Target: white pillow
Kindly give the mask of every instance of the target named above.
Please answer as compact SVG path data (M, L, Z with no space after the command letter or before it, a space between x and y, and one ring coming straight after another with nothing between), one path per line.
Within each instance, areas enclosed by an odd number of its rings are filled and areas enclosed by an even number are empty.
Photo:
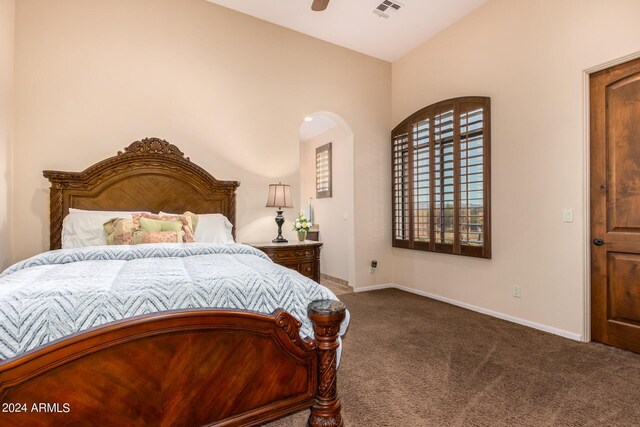
M69 213L63 220L62 239L62 248L67 249L94 246L106 245L107 236L102 225L107 221L114 218L131 218L131 214L140 211L93 211L70 208Z
M233 226L225 216L221 214L198 214L198 221L194 235L196 242L203 243L222 243L226 244L235 243L232 234L232 230ZM159 214L168 215L177 215L169 213L161 212Z

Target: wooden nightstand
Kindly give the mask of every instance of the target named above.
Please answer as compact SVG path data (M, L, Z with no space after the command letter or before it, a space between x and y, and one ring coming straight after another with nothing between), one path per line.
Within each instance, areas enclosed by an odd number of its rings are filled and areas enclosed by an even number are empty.
M293 269L317 282L320 282L320 254L322 243L307 240L303 242L293 241L286 243L247 243L247 244L263 251L277 264Z

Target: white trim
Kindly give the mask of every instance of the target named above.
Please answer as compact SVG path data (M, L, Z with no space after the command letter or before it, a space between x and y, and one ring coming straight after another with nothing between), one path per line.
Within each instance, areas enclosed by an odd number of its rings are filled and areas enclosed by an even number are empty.
M609 68L640 58L640 51L609 61L608 62L591 67L583 71L587 74L591 74Z
M583 71L583 98L584 102L583 107L584 120L583 133L583 160L584 164L583 177L583 192L584 238L583 266L584 272L584 290L583 311L584 315L583 328L583 337L582 341L587 342L591 341L591 271L591 267L590 204L590 97L590 74L640 58L640 52L636 52L631 54L587 69Z
M590 266L591 248L590 242L591 238L590 233L591 224L590 213L590 73L587 71L583 71L583 87L584 93L583 98L584 102L583 111L584 116L583 137L584 142L583 145L583 212L584 223L583 236L583 272L584 276L583 287L583 341L588 342L591 340L591 327L590 323L591 315L591 292L590 285L591 281L590 276L591 270Z
M418 290L401 285L391 283L358 288L354 292L365 292L383 289L393 288L433 299L480 313L525 326L577 341L582 341L582 336L581 334L568 331L534 322L502 313L441 296Z
M387 283L389 284L382 284L356 288L354 290L356 293L372 291L384 289L395 288L399 287L398 286L398 285L391 283Z

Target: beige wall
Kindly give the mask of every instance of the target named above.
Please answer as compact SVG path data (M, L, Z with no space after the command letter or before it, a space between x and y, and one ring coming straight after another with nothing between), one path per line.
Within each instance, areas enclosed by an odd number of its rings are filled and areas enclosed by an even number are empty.
M355 230L356 287L392 281L426 292L577 334L584 334L585 211L587 200L583 185L586 169L583 70L640 51L640 2L633 0L493 0L392 65L199 0L62 0L20 0L16 6L15 109L11 108L13 0L0 1L0 171L0 263L27 257L48 248L48 185L41 175L43 169L79 170L114 153L133 140L156 135L179 145L185 153L220 179L239 179L238 241L268 240L274 236L273 209L264 208L267 185L280 180L292 184L295 195L299 193L299 126L304 116L316 111L332 111L344 118L354 132ZM493 260L483 260L390 249L389 129L415 110L442 99L465 95L486 95L492 97L493 229ZM13 161L13 254L9 251L8 232L12 145ZM574 223L561 222L564 208L574 209ZM512 285L522 286L522 299L511 298ZM371 258L379 261L378 271L372 275L367 271ZM289 222L301 204L296 200L297 208L286 213Z
M493 0L393 64L392 79L392 126L420 108L443 99L466 95L485 95L492 97L492 192L493 260L485 260L393 249L394 280L398 283L426 292L577 334L584 334L585 230L587 196L584 191L585 167L584 152L585 130L583 70L640 51L640 2L633 0L600 1L592 0ZM562 211L565 207L574 209L574 223L562 223ZM522 298L511 297L512 285L522 286Z
M349 130L337 126L306 141L301 141L300 160L300 176L301 200L306 206L310 197L313 198L312 204L314 211L314 223L320 226L319 240L324 244L321 254L321 272L340 279L349 280L350 263L352 263L353 239L353 136ZM332 198L316 199L316 170L315 166L316 148L328 143L332 143Z
M42 169L78 170L115 153L130 142L146 136L158 136L177 144L191 159L213 173L219 179L240 179L238 207L238 242L269 240L276 234L273 209L264 208L268 184L280 181L291 184L296 195L299 191L299 127L306 114L327 109L341 115L353 128L356 146L364 153L354 162L364 178L356 183L364 197L355 200L372 232L356 234L357 244L362 247L357 271L366 284L390 279L391 267L387 262L376 277L369 276L366 259L389 257L390 220L387 207L390 199L386 186L380 190L369 187L381 169L388 176L388 130L390 126L390 64L208 3L204 0L68 0L52 2L48 0L21 0L16 7L16 79L15 220L14 259L27 257L48 248L48 184L41 174ZM285 212L290 222L297 209ZM295 238L289 226L284 236ZM383 211L367 208L371 206L385 206Z
M14 59L14 22L15 0L0 0L0 271L9 265L12 259L11 250L10 218L11 214L11 172L13 137L12 125L13 121L13 81Z

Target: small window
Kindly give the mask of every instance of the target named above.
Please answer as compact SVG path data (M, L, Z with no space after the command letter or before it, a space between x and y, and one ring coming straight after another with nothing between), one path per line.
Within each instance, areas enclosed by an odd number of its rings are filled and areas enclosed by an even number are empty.
M316 148L316 198L328 198L332 197L332 142Z
M393 246L403 248L486 258L491 258L490 226L490 99L485 97L463 97L437 103L424 108L407 118L392 131Z

